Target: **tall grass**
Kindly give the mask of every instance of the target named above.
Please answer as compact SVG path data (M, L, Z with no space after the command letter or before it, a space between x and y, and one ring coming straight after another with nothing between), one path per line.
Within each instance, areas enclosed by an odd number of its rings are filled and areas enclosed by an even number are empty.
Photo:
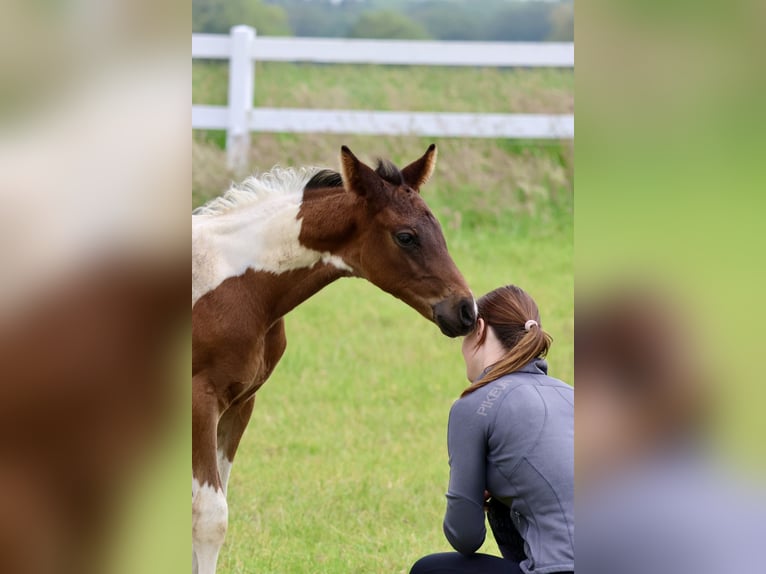
M328 65L256 62L254 105L268 107L295 107L341 109L476 112L574 113L574 75L572 69L503 69L497 68L349 65ZM225 105L228 83L228 69L224 62L198 60L193 63L193 104Z

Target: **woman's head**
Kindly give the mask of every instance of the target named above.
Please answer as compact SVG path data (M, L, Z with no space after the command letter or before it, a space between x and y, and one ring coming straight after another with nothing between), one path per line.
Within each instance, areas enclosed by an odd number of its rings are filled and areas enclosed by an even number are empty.
M529 294L515 285L508 285L489 292L477 301L478 311L478 319L476 329L464 339L462 347L467 376L472 385L463 392L463 396L506 374L518 370L534 359L546 355L552 340L550 336L543 330L537 305ZM480 381L476 379L487 369Z
M709 385L709 366L696 347L695 335L683 310L685 305L653 286L636 282L632 284L617 284L577 302L578 320L575 329L577 348L575 370L579 386L577 405L578 418L577 467L578 481L588 484L623 471L625 467L662 454L668 450L694 446L704 440L710 421L714 396Z

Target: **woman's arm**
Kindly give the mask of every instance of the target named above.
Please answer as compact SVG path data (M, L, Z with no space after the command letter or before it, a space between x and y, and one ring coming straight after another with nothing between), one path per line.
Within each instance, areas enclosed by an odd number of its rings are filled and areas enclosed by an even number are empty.
M483 506L486 477L486 442L485 417L479 416L472 401L461 399L454 403L450 412L448 427L448 444L450 468L450 478L447 496L447 507L443 527L445 536L455 550L464 554L474 554L482 545L486 535L484 510Z
M485 506L487 509L487 520L496 542L499 549L504 558L520 563L527 558L524 548L524 541L518 532L511 518L511 510L507 505L495 498L490 498Z

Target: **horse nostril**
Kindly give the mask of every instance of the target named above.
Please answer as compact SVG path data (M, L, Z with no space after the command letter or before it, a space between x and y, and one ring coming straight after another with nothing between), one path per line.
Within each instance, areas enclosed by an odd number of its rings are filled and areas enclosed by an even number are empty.
M460 305L459 309L460 319L463 325L467 327L473 326L476 318L475 315L475 311L473 301L463 300Z

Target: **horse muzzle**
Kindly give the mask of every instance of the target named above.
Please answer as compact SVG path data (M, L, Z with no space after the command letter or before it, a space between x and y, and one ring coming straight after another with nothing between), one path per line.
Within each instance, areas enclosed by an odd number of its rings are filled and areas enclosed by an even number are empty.
M471 297L450 297L433 305L433 320L439 327L443 334L449 337L463 336L469 334L475 327L477 316L477 310L475 300Z

